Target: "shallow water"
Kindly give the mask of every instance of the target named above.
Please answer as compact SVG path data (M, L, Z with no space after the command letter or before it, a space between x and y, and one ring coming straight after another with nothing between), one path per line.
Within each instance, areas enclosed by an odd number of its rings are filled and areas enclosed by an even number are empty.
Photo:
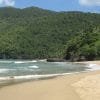
M23 61L19 60L21 61L17 60L0 60L0 83L7 81L5 82L7 82L11 81L9 82L13 81L15 82L16 80L16 83L19 79L19 81L32 79L47 78L60 75L64 75L66 72L66 74L78 72L82 72L87 70L90 68L84 66L86 65L83 64L78 64L66 62L47 62L44 60L30 60L32 61L26 60L21 60Z

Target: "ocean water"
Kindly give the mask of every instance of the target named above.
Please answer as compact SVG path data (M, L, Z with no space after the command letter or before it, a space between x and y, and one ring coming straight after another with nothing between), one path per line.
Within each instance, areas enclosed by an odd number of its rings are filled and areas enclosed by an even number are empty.
M84 64L78 64L66 62L46 62L46 60L21 60L23 61L19 60L0 60L0 81L1 83L7 81L5 82L12 80L25 80L34 79L45 78L61 75L73 73L82 72L88 70L92 69L88 67L91 65L87 66Z

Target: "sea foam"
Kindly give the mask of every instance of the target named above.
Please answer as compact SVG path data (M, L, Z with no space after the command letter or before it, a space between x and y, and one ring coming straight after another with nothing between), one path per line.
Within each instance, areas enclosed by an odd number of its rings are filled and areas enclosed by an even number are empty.
M35 60L31 60L33 61L16 61L13 63L18 64L29 63L38 62Z
M9 71L9 69L0 69L0 73L4 73Z
M100 65L96 64L89 64L85 66L89 68L90 69L86 69L90 71L100 70Z
M26 80L30 79L34 79L47 78L57 76L61 74L49 74L47 75L29 75L21 76L17 76L5 77L0 77L0 81L15 80L25 80L28 79Z
M18 76L14 76L4 77L0 77L0 81L4 81L17 80L26 80L33 79L37 79L50 78L54 77L67 75L70 74L81 73L79 72L75 72L73 73L65 73L53 74L39 75L30 75Z
M29 68L37 68L35 69L39 68L39 67L35 65L33 66L29 66Z

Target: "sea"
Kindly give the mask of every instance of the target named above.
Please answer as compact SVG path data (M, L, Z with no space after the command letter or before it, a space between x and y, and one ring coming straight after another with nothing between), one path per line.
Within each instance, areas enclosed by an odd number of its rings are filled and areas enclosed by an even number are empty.
M98 70L100 69L100 67L99 67L95 64L88 64L90 65L84 64L80 64L68 62L48 62L45 60L0 60L0 85L6 83L14 83L27 81L34 80L43 79L50 78L63 75L77 73L83 72L87 71Z

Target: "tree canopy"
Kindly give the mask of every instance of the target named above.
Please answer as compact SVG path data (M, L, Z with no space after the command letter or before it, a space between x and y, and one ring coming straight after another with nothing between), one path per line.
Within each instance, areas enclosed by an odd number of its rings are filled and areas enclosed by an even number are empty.
M5 8L0 8L0 58L11 58L22 59L20 58L26 59L45 58L62 58L71 59L75 58L79 59L83 56L88 60L96 59L100 59L100 14L92 13L87 13L72 11L74 12L57 12L46 10L40 8L32 7L21 9L9 7L3 7Z

